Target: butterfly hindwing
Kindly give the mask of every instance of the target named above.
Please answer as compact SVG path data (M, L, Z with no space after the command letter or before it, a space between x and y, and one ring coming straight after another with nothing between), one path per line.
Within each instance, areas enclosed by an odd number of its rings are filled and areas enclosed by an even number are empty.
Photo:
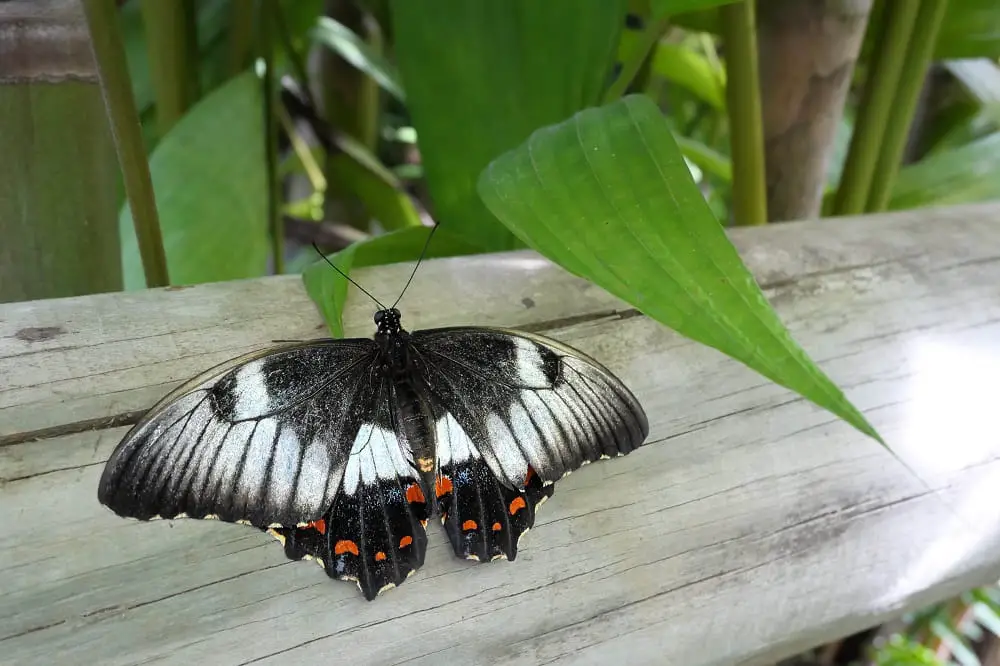
M502 558L513 561L516 557L520 537L534 525L535 508L554 493L554 484L544 485L530 467L524 488L516 489L504 485L474 449L468 448L457 452L452 450L452 456L440 462L435 492L438 511L455 553L459 557L484 562ZM451 421L452 437L462 437L449 414L444 422Z
M540 336L487 328L453 328L414 332L411 344L417 370L425 383L433 411L437 465L436 495L438 507L457 556L484 560L515 557L518 537L533 525L536 505L552 494L554 481L583 465L604 458L627 454L642 444L648 432L648 420L635 398L614 375L581 352Z
M423 564L427 539L425 529L430 510L420 475L414 464L412 450L395 412L394 387L387 380L374 379L376 388L365 412L372 420L363 424L354 439L339 489L331 506L321 519L303 527L285 526L269 530L284 541L286 555L293 560L308 556L319 561L332 579L355 580L367 599L373 599L383 590L398 585Z

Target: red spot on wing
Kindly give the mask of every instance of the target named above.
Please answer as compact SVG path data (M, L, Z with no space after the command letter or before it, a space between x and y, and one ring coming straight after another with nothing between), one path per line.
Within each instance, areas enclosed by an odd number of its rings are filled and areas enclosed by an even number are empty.
M407 535L401 538L399 546L403 548L410 545L413 541L412 537Z
M499 522L495 522L492 526L492 530L495 531L499 531L503 528Z
M359 550L355 542L348 540L340 540L335 544L334 553L338 555L348 552L356 556L359 554Z
M524 485L527 486L531 480L536 474L532 466L528 466L525 480Z
M440 476L436 481L436 495L439 497L453 491L453 484L449 477L445 476Z
M409 503L425 503L425 498L419 485L413 482L406 490L406 498Z
M478 525L475 520L467 520L463 523L462 528L464 530L472 530L477 529Z
M309 528L316 529L321 535L326 533L326 528L325 519L320 519L315 521L310 521L307 526L307 530Z
M512 501L509 506L509 511L511 515L515 514L520 510L526 507L526 504L524 498L519 496Z
M375 555L375 560L378 561L384 561L386 558L386 554L381 551L377 551Z

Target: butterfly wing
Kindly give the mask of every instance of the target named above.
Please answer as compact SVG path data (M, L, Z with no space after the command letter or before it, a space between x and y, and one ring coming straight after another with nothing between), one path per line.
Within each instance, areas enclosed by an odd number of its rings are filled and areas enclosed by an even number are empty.
M371 601L382 591L401 584L423 564L427 541L425 529L430 510L423 485L413 459L412 447L399 416L399 398L392 382L373 371L370 383L373 389L363 424L354 437L339 489L332 504L323 517L304 526L285 526L268 530L283 542L287 556L292 559L311 558L321 563L327 574L333 578L356 581L366 598Z
M410 337L415 366L425 385L434 421L437 463L435 497L457 556L477 559L515 558L518 538L533 525L535 507L552 494L552 483L589 462L626 454L642 445L648 433L648 421L638 401L616 376L582 352L543 336L507 330L469 327L416 331Z
M312 342L239 357L188 382L152 408L125 437L108 460L99 486L98 499L118 514L141 519L187 517L249 523L284 539L286 553L295 560L307 554L319 558L331 577L356 580L369 599L390 583L398 583L423 561L427 507L419 485L408 442L394 433L391 388L376 367L377 349L371 340L354 339ZM401 543L410 549L401 555L397 552Z

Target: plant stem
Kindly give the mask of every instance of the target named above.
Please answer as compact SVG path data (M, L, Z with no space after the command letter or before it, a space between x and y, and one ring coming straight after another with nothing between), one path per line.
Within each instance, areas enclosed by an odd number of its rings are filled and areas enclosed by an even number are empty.
M83 4L91 36L91 45L98 70L107 113L122 174L128 203L131 209L140 255L142 260L147 287L161 287L169 284L167 264L156 207L154 193L139 119L126 67L126 59L123 39L119 27L117 9L114 0L84 0Z
M235 76L243 71L248 65L252 51L254 31L254 7L252 3L244 1L231 2L229 21L227 53L229 75Z
M156 97L156 110L157 128L161 136L167 133L194 102L197 96L197 41L195 33L194 5L190 1L166 0L142 0L141 7L149 56L150 74Z
M664 16L657 19L650 18L645 28L634 45L632 51L622 64L622 68L615 80L605 93L602 103L606 104L614 101L622 96L634 79L653 48L665 32L668 26L668 18Z
M745 0L723 6L721 12L727 76L727 106L732 148L733 196L733 218L736 225L761 225L767 222L766 190L763 137L757 49L755 7L753 0Z
M283 217L279 215L280 199L280 185L277 174L278 168L277 150L278 136L278 117L275 107L277 96L275 65L275 35L271 28L280 10L277 0L262 0L258 23L259 50L264 61L264 73L262 78L265 137L268 191L268 216L271 233L273 269L275 274L284 273L284 232Z
M875 171L872 177L866 212L878 212L886 209L899 168L923 83L937 40L937 36L947 8L948 0L922 0L919 9L904 63L897 83L895 99L890 111Z
M916 1L890 2L883 7L880 23L871 27L876 31L870 65L870 72L862 93L851 143L831 212L835 216L860 214L865 210L888 122L893 113L901 70L904 64L920 4Z

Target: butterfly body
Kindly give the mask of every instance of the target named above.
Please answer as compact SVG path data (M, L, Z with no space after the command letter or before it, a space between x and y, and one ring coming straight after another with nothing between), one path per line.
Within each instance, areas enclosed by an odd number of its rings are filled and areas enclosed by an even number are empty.
M645 442L649 425L638 401L613 374L579 351L545 337L501 329L457 327L408 332L402 328L398 310L391 308L377 312L375 339L320 340L254 353L223 364L181 386L152 408L123 439L107 463L99 488L99 500L120 515L138 518L210 517L253 525L282 540L288 558L315 558L332 578L355 580L368 600L403 581L423 564L429 518L439 516L457 556L472 560L515 559L519 538L533 525L536 506L552 495L555 480L589 462L628 453Z

